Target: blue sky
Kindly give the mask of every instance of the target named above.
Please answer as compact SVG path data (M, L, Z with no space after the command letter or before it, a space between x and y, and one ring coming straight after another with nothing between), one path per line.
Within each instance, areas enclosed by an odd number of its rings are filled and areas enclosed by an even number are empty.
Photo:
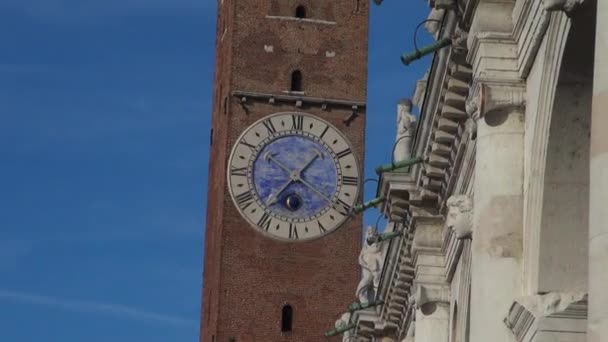
M198 337L206 192L215 30L215 2L210 0L3 0L0 4L0 258L0 342L55 341L59 342L196 341ZM430 58L406 68L399 63L399 54L412 50L412 30L427 15L426 1L386 0L381 7L373 6L370 46L368 133L366 173L373 177L373 167L389 160L395 128L395 106L399 98L411 95L415 80L423 75ZM366 222L376 222L377 212L366 213ZM376 186L370 183L366 190L367 198L372 197ZM428 41L428 35L421 33L421 41Z

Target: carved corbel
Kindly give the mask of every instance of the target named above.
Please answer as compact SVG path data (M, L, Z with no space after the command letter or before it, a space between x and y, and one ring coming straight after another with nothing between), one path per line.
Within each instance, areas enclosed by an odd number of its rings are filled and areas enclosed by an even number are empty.
M563 11L567 13L571 12L578 6L584 2L584 0L544 0L543 3L544 8L548 11Z

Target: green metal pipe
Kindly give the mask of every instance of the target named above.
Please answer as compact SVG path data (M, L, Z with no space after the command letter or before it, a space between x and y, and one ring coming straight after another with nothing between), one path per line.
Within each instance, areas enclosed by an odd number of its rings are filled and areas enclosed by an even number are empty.
M377 236L374 238L368 239L367 242L371 244L381 242L390 240L397 237L401 236L403 234L400 232L388 232L390 233L385 233Z
M376 172L379 176L380 175L385 172L389 172L398 169L414 165L420 163L424 161L424 157L416 157L409 159L405 160L394 163L382 165L376 168Z
M403 54L401 57L403 64L408 65L413 62L423 57L440 49L451 45L453 41L449 38L443 38L430 45L424 47L412 53L408 54Z
M383 202L385 201L385 198L381 196L373 199L363 204L355 206L354 212L359 213L360 213Z
M367 303L363 304L359 302L355 302L350 305L349 305L348 309L352 312L362 310L373 307L381 305L385 304L384 303L384 301L379 300L381 301Z
M325 337L332 337L340 334L353 329L357 326L356 325L355 323L349 323L351 324L343 325L339 326L339 327L326 332L324 333Z

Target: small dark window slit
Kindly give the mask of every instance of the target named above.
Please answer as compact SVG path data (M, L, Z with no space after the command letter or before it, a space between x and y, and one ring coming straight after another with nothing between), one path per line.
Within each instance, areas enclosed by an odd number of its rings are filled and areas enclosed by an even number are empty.
M301 5L297 7L295 13L296 18L300 18L301 19L306 18L307 12L305 7Z
M302 74L300 70L296 70L292 73L291 78L291 91L302 91Z
M291 306L289 305L284 305L282 309L281 331L284 332L291 332L292 330L293 316L293 310Z

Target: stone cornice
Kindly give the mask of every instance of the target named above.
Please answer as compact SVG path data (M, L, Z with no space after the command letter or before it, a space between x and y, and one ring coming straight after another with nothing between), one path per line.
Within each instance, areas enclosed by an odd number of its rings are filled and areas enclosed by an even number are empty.
M245 103L249 100L254 100L268 102L268 103L283 102L293 103L297 106L302 106L303 104L316 105L321 107L328 106L347 107L355 110L366 107L366 102L340 99L322 98L307 96L303 93L294 92L290 92L283 94L264 93L247 91L242 91L238 90L232 92L232 96L239 98L241 103Z
M502 25L472 24L468 42L469 52L467 59L472 66L475 78L486 79L491 72L490 79L511 80L515 81L527 78L528 74L552 19L551 11L559 10L570 11L575 5L580 4L583 0L525 0L513 2L510 9L511 13L506 12L502 18L492 13L497 9L490 6L484 6L484 2L476 8L474 17L481 21L479 18L488 17L505 21ZM504 29L509 25L511 29ZM500 29L496 30L497 25Z

